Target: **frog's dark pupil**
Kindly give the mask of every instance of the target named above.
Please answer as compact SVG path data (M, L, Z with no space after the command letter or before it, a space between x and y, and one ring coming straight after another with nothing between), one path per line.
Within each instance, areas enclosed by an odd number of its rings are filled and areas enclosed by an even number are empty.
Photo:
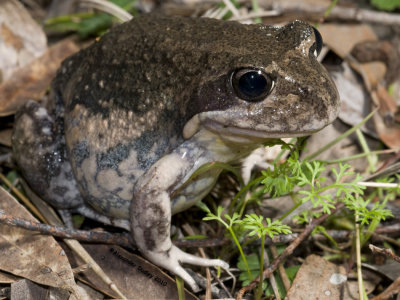
M246 68L236 70L232 73L231 82L233 88L237 96L241 99L250 102L254 102L261 101L266 98L271 91L274 85L274 81L270 74L264 72L263 70Z
M242 75L239 80L238 83L238 87L241 93L250 98L258 97L264 93L268 87L268 83L266 79L263 75L256 71L251 71L253 72L248 72Z

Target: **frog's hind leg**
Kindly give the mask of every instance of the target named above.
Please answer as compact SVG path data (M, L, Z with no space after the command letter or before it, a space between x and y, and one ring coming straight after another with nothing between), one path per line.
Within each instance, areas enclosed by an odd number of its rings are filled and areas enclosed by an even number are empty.
M45 107L34 101L29 101L19 109L15 117L14 129L12 139L13 156L23 176L27 181L32 190L40 197L58 209L70 209L77 207L83 203L82 199L73 176L71 167L68 161L66 151L62 125L56 124L53 117L49 114Z
M61 117L55 118L48 112L46 108L34 101L29 101L19 109L15 117L14 129L12 140L13 156L23 176L26 180L33 191L40 197L59 210L60 214L67 225L70 224L70 211L75 211L80 213L85 216L107 224L114 225L127 229L129 228L128 221L120 220L111 220L107 217L96 212L87 206L82 198L70 165L67 154L64 136L63 121Z
M84 216L102 223L106 224L125 229L125 230L129 231L131 230L129 222L129 220L125 219L116 219L105 216L100 214L92 209L86 205L83 205L76 208L75 211L80 214Z

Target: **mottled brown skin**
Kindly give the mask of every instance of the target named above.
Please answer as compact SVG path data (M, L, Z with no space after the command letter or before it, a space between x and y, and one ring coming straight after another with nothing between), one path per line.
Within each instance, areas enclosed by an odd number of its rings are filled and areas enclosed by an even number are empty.
M216 161L232 162L248 154L260 144L272 138L307 135L322 128L334 120L338 112L338 97L336 89L325 70L316 60L316 38L313 28L304 22L296 21L280 28L274 28L263 25L248 25L204 18L198 19L150 15L144 15L113 29L99 41L64 61L52 86L53 100L44 108L31 101L18 113L13 141L14 154L23 174L36 192L48 201L57 203L60 208L68 207L68 203L92 216L102 215L104 222L112 222L114 218L129 219L134 240L143 254L155 263L182 277L196 291L197 285L179 264L184 262L201 265L227 266L223 261L201 259L182 252L171 244L170 231L171 214L184 210L203 198L213 186L220 172L214 169L201 175L188 185L181 186L203 164ZM239 96L231 80L239 69L260 71L273 81L273 87L263 98L252 101ZM54 191L58 189L65 190L65 203L60 195L54 200ZM49 174L38 181L34 170ZM43 137L32 140L30 134Z
M95 44L67 60L63 65L61 73L53 85L62 94L67 112L72 111L77 104L82 105L93 114L108 118L109 109L119 108L135 112L136 117L145 116L151 109L159 113L161 105L164 109L156 123L149 120L145 123L146 130L164 131L162 136L180 134L183 127L189 119L199 112L221 110L240 105L246 109L250 104L241 105L240 101L229 86L229 77L232 71L244 67L264 68L270 72L277 82L276 88L269 100L266 111L259 115L265 124L288 124L286 130L302 132L303 128L299 118L308 119L327 120L329 111L336 110L337 100L329 96L337 93L327 76L325 69L312 57L307 60L297 48L305 40L313 37L313 30L307 23L295 22L289 26L278 29L260 25L243 25L236 22L224 22L219 20L200 18L173 18L165 16L143 16L117 27ZM291 93L300 97L299 102L303 109L294 110L281 99L274 99ZM284 110L286 114L277 120L274 109ZM175 123L172 129L165 129L163 125L173 119ZM283 70L282 74L272 66L273 61ZM102 104L113 98L112 108ZM295 83L284 79L283 76L290 76ZM104 88L99 88L99 81L103 82ZM315 50L309 46L311 54Z

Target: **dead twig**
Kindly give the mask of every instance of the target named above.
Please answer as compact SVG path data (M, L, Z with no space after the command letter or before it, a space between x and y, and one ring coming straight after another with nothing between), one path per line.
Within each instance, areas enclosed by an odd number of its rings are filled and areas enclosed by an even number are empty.
M266 278L270 276L278 267L280 263L282 263L285 258L292 254L295 249L305 240L315 227L319 225L334 213L343 207L344 203L341 202L336 205L334 210L332 210L330 214L325 214L318 218L310 222L299 236L282 252L280 256L276 258L268 268L264 270L263 277ZM259 281L259 277L258 277L248 285L240 290L237 295L237 300L242 300L244 294L252 289L256 286Z
M394 252L390 249L384 248L380 248L375 246L371 244L369 244L369 247L371 251L375 254L382 254L386 256L390 257L397 262L399 262L400 264L400 257L393 253Z
M399 293L400 291L400 277L398 277L387 289L380 294L375 297L374 297L369 300L383 300L388 299L394 295Z
M398 223L394 224L385 226L379 227L375 230L375 233L382 234L398 234L400 231L400 223Z
M30 221L29 221L11 216L0 210L0 223L21 228L32 231L37 231L43 234L48 234L56 237L72 239L76 239L82 241L99 242L109 244L114 244L129 248L132 248L132 240L128 234L112 234L108 232L100 231L88 231L71 229L61 226L56 226Z
M331 10L327 20L336 20L353 21L375 23L390 25L396 25L400 24L400 15L398 14L362 9L355 7L344 7L337 5ZM291 14L314 15L321 19L323 18L324 14L328 7L328 5L305 4L304 2L288 0L283 1L279 0L272 1L270 0L259 0L260 7L264 7L266 9L274 11L274 14L282 15L285 14Z
M218 283L227 294L229 298L233 298L231 293L225 285L223 281L217 276L216 272L212 271L211 270L211 274L213 277Z
M278 268L280 277L281 277L283 284L285 288L286 292L290 289L290 281L282 263L280 263ZM271 245L269 248L274 259L275 259L279 256L278 253L277 247L275 245Z
M129 233L112 233L104 231L89 231L72 229L62 226L57 226L45 224L37 222L29 221L11 216L0 210L0 223L32 231L36 231L45 234L61 238L75 239L81 241L101 243L118 245L129 249L133 249L134 243ZM176 246L189 248L196 247L204 247L202 248L211 247L222 246L229 242L229 239L225 238L217 238L213 239L191 240L178 240L173 242Z

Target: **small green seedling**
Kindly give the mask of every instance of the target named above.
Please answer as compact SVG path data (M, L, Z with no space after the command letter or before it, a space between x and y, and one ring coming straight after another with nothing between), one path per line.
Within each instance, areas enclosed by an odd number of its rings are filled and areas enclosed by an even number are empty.
M213 214L205 204L202 203L198 205L208 214L203 220L209 221L210 220L215 220L224 225L229 232L239 251L241 256L241 259L244 265L250 280L254 280L253 273L250 271L255 269L250 267L239 240L238 233L241 230L235 230L235 224L245 230L247 236L256 236L261 239L261 248L260 259L258 263L257 269L259 272L260 282L263 282L263 268L264 256L265 236L267 235L272 239L275 235L284 234L290 234L291 232L290 227L281 223L279 220L273 221L269 218L265 218L254 214L249 214L244 217L246 218L241 219L239 214L235 212L232 216L226 214L222 217L223 208L219 205L217 209L217 214ZM256 299L261 299L263 289L261 284L260 284L257 292Z

